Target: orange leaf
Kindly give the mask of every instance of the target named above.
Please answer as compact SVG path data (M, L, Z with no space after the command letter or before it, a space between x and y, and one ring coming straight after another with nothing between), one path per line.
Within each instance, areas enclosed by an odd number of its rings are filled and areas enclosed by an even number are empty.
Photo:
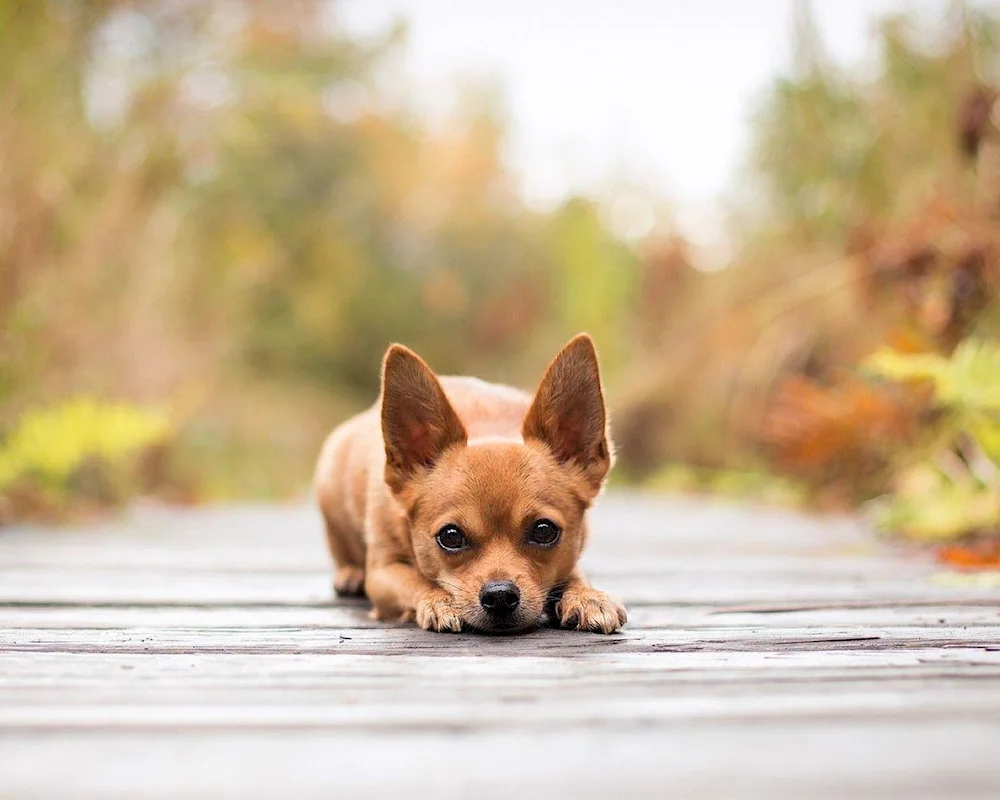
M938 549L936 555L938 561L953 568L975 570L995 570L1000 569L1000 541L985 541L972 544L949 545Z

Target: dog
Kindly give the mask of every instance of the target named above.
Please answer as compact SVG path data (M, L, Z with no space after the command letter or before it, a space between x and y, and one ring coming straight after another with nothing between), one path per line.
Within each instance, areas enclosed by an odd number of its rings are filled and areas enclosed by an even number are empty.
M390 345L383 359L380 400L375 406L339 425L324 441L313 482L335 568L334 587L338 595L368 595L377 620L412 622L429 631L458 632L464 628L491 633L515 633L549 623L576 630L613 633L627 622L623 605L590 585L577 564L587 537L586 513L603 486L614 459L596 350L590 337L582 333L571 340L550 363L533 397L516 389L467 377L437 376L418 355L401 344Z

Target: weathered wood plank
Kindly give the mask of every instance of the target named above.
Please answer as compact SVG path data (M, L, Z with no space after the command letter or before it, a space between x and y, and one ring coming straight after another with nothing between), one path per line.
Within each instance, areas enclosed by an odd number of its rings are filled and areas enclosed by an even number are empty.
M500 727L525 729L544 723L555 728L650 726L687 721L812 718L818 722L832 718L881 719L960 719L1000 714L999 680L986 685L954 676L938 678L933 685L915 686L911 678L838 680L835 693L828 681L807 679L740 681L604 682L599 686L592 682L523 683L500 688L482 683L463 687L460 681L417 682L401 691L388 691L384 681L289 686L276 683L251 686L204 683L196 686L133 684L122 686L26 686L15 691L0 691L0 730L87 728L93 730L128 727L139 730L191 728L339 728L382 730L418 726L427 731L460 728L478 731Z
M466 694L438 697L436 702L382 697L382 702L345 702L345 696L334 702L291 702L276 691L255 700L245 697L238 703L206 702L204 696L191 699L164 697L146 703L92 702L60 703L7 703L0 710L0 729L45 730L92 729L282 729L422 730L529 730L543 724L553 731L584 728L641 727L688 721L741 720L782 720L787 718L838 719L960 719L969 715L1000 714L1000 698L985 696L969 687L936 692L867 691L854 693L842 686L838 692L791 693L778 691L724 695L593 698L549 696L523 696L518 700L477 699Z
M382 629L329 627L241 630L218 629L211 631L162 628L139 628L123 630L91 629L22 629L0 630L0 654L31 652L92 653L201 653L208 652L258 654L277 653L320 654L363 653L386 656L419 652L432 657L457 653L505 658L529 655L589 655L602 652L629 653L723 652L727 651L770 652L853 650L876 651L958 647L1000 651L1000 628L991 626L950 629L896 628L888 629L859 626L830 626L820 629L723 628L708 630L667 629L627 630L612 636L543 629L515 636L487 637L472 633L449 636L445 642L439 636L400 627Z
M780 797L921 800L952 798L993 800L1000 775L994 726L984 720L872 721L863 737L852 720L791 720L769 723L678 723L654 729L582 729L526 736L524 731L365 734L361 731L181 732L156 732L138 738L133 731L20 733L0 737L0 783L12 798L52 798L53 774L65 775L66 754L76 753L71 780L60 781L59 798L113 800L199 798L328 798L349 792L352 798L414 797L491 799L516 795L561 798L636 797L716 797L769 800Z
M388 626L370 619L365 602L341 600L332 605L251 607L227 606L84 606L76 605L0 606L0 629L30 628L107 629L145 627L212 630L216 628L245 629L332 627L359 628L379 628ZM1000 626L1000 609L993 602L983 602L979 605L954 604L954 598L949 598L949 604L935 605L871 606L807 609L782 613L729 610L714 606L639 605L630 609L628 629L633 631L651 628L687 629L744 628L823 628L827 626L863 626L871 628L914 627L936 629L966 626Z
M3 688L63 681L98 681L118 685L133 681L178 681L189 683L206 680L253 685L261 681L310 682L383 679L429 681L500 682L505 686L524 680L538 682L586 679L640 681L656 676L687 681L780 679L792 675L816 680L850 678L953 675L994 680L1000 661L1000 653L979 648L934 648L895 650L804 650L752 652L736 650L626 653L609 650L568 657L556 653L498 657L480 652L470 656L460 642L451 653L429 658L418 650L396 655L357 653L275 653L252 655L240 653L113 653L17 652L1 654L0 662Z
M40 603L104 604L108 603L245 604L311 605L331 602L330 576L324 573L294 574L270 573L170 573L141 571L58 570L42 571L0 570L0 605ZM862 575L785 577L747 573L726 575L708 574L681 574L669 576L603 576L597 571L593 575L594 583L632 604L706 604L775 603L826 604L850 601L900 601L930 603L943 598L966 597L1000 604L1000 586L953 587L905 574L892 579Z

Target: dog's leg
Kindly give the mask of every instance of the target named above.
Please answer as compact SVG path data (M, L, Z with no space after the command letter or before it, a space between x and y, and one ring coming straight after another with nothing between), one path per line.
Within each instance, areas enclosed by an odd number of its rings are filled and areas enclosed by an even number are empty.
M627 613L622 605L605 593L593 588L580 570L576 568L566 584L556 608L556 613L562 627L585 631L600 632L607 634L615 632L627 622Z
M460 632L462 623L460 615L454 606L450 594L430 581L409 564L397 563L376 565L369 563L364 588L374 607L373 612L376 619L384 620L405 621L413 620L423 629L441 632Z
M365 575L363 546L360 545L360 536L333 522L324 510L323 515L329 549L335 565L334 578L334 588L339 596L365 596Z

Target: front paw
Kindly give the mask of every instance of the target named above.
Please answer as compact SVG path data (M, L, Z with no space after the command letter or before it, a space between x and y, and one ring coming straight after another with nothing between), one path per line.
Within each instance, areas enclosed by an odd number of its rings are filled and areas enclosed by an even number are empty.
M443 591L425 594L416 604L415 617L416 624L428 631L459 633L462 627L462 620L449 595Z
M568 587L555 608L562 627L585 631L599 632L609 634L621 628L627 621L627 613L623 606L605 593L588 586Z

